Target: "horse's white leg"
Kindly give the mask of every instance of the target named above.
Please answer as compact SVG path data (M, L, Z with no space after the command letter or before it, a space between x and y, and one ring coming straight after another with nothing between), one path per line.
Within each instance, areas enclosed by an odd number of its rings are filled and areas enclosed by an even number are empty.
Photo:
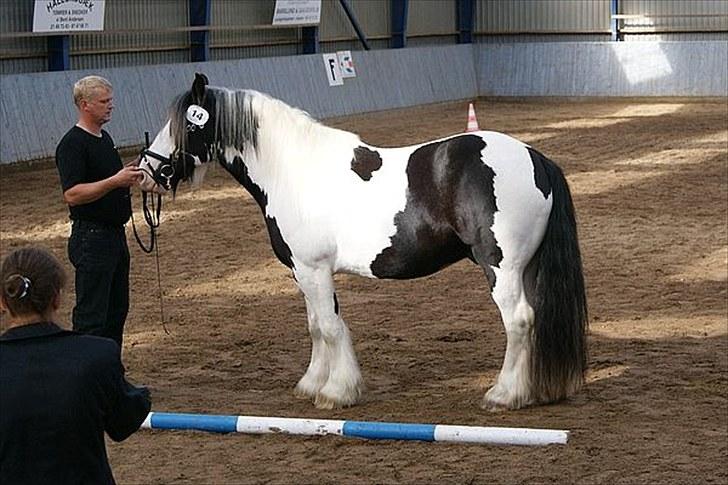
M317 373L323 370L324 366L313 362L314 353L323 354L323 358L318 360L328 365L328 375L323 386L316 391L315 404L317 408L328 409L353 405L358 401L362 391L362 378L347 326L341 317L336 313L332 273L327 269L313 269L296 267L295 274L299 287L304 294L320 333L320 349L312 349L312 360L309 370L314 369L310 377L311 381L306 381L308 371L297 387L302 388L317 380Z
M313 306L304 294L306 304L308 323L308 328L312 343L311 354L310 361L306 372L300 380L295 388L294 393L297 397L306 398L314 398L327 381L329 373L329 366L328 357L318 319Z
M496 410L500 408L517 409L533 403L531 390L530 365L533 337L534 311L527 300L522 280L522 271L511 269L501 270L495 267L496 282L492 292L492 296L500 311L505 329L507 341L505 354L502 368L494 386L486 392L482 406L487 409Z

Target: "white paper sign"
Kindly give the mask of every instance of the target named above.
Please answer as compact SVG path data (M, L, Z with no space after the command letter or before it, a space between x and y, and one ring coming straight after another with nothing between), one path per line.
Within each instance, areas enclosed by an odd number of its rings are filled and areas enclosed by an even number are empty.
M209 118L209 113L203 108L197 105L192 104L188 108L186 114L186 119L193 124L202 127L206 124Z
M337 51L337 56L339 63L340 68L343 78L349 78L356 77L356 73L353 62L351 51Z
M78 31L97 31L104 30L104 22L105 0L35 0L33 22L33 32L43 32L60 33Z
M329 85L333 86L344 85L344 80L340 68L337 53L324 53L323 56L326 72L328 77Z
M272 25L314 25L320 23L321 7L321 0L276 0Z

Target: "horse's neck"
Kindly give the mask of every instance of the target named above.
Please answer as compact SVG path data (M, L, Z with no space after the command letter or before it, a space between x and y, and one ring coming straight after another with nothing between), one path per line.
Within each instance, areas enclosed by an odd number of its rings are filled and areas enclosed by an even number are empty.
M352 149L361 143L358 136L352 133L328 127L317 122L301 111L275 99L261 97L254 101L255 112L259 123L256 152L248 164L252 175L264 175L273 179L279 184L289 181L299 185L303 173L314 173L336 158L349 157L346 161L350 160Z
M358 141L358 135L326 126L314 120L301 110L291 107L279 100L262 97L259 104L260 108L255 111L259 113L260 127L260 152L270 155L266 159L276 156L290 156L301 157L305 155L327 150L333 145L349 142ZM280 160L279 163L292 163L288 160Z

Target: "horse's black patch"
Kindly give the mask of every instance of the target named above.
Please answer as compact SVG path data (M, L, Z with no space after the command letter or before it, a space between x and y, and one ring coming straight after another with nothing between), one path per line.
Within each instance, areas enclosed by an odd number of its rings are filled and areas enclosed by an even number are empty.
M232 162L228 163L224 157L224 155L221 150L218 154L219 163L248 191L263 211L264 215L267 204L267 195L263 192L261 188L250 179L247 167L240 156L235 156Z
M287 267L293 269L294 265L290 248L281 235L276 219L271 217L265 216L265 221L268 229L272 247L274 252L279 260Z
M447 140L422 146L411 155L406 170L409 184L405 209L395 216L396 233L391 239L391 245L383 250L371 264L372 273L379 278L405 279L429 275L448 265L466 257L474 259L484 268L489 280L493 284L495 276L489 266L497 266L502 259L502 253L496 242L491 229L494 214L497 209L493 187L494 171L481 161L481 152L486 143L479 136L465 135Z
M339 313L339 304L336 293L334 292L333 296L334 304L334 309L336 314L338 315Z
M354 149L354 157L351 162L351 170L355 172L362 180L368 181L373 177L373 172L381 168L382 164L382 160L378 152L369 149L361 146Z
M551 192L551 185L548 178L544 164L547 160L544 155L530 147L527 147L532 163L534 170L534 181L536 186L542 193L545 199L547 198Z
M218 159L220 163L251 195L258 204L262 210L273 250L278 259L286 266L293 269L294 265L290 248L282 236L275 217L270 217L266 214L267 200L267 195L263 192L261 188L250 179L247 167L239 156L236 156L231 163L227 163L223 153L218 153Z

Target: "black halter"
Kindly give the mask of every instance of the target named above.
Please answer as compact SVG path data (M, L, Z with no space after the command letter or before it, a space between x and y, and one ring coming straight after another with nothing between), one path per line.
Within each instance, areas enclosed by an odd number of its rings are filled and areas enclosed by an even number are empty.
M162 195L157 193L156 204L153 195L149 197L147 192L142 191L142 204L144 219L150 230L150 245L146 247L138 235L132 211L132 227L135 238L139 246L147 255L156 249L157 280L158 284L160 303L160 314L162 326L166 334L170 334L165 324L159 258L159 249L156 243L157 236L156 231L160 224L160 217L162 205ZM144 158L150 156L162 162L156 169L150 166L150 170L145 170L154 180L158 184L168 189L171 185L171 179L174 175L175 171L174 165L171 159L151 151L145 147L140 154L140 158ZM145 133L147 148L149 145L148 132Z
M145 246L138 234L132 215L132 225L135 238L141 249L146 253L150 253L155 249L156 231L160 224L160 217L162 205L162 198L161 194L156 194L156 203L153 194L150 198L148 192L142 191L142 206L144 218L147 225L150 229L150 241L149 246ZM171 190L171 180L175 173L175 167L172 159L159 154L152 151L147 148L143 148L140 154L140 158L145 158L149 156L162 162L155 168L149 165L149 169L144 170L154 181L157 184L167 190Z
M173 159L162 155L145 148L141 152L141 157L144 158L149 156L161 162L156 169L150 165L150 170L146 171L156 183L167 190L171 190L171 180L175 173L175 169Z
M142 170L152 178L155 184L161 187L166 191L172 190L172 180L182 157L194 156L188 152L178 149L168 157L155 152L149 149L149 134L145 131L145 146L140 153L140 159L153 158L160 162L156 168L149 164ZM145 220L150 229L150 244L147 248L141 240L137 233L132 214L132 224L135 237L141 249L147 253L151 253L155 246L156 230L159 226L162 203L161 193L157 195L155 204L154 197L149 197L150 202L148 204L148 193L142 190L142 200L143 212ZM193 131L199 127L190 123L187 127L187 131ZM182 168L186 170L186 166L183 161ZM149 206L151 203L151 210Z

